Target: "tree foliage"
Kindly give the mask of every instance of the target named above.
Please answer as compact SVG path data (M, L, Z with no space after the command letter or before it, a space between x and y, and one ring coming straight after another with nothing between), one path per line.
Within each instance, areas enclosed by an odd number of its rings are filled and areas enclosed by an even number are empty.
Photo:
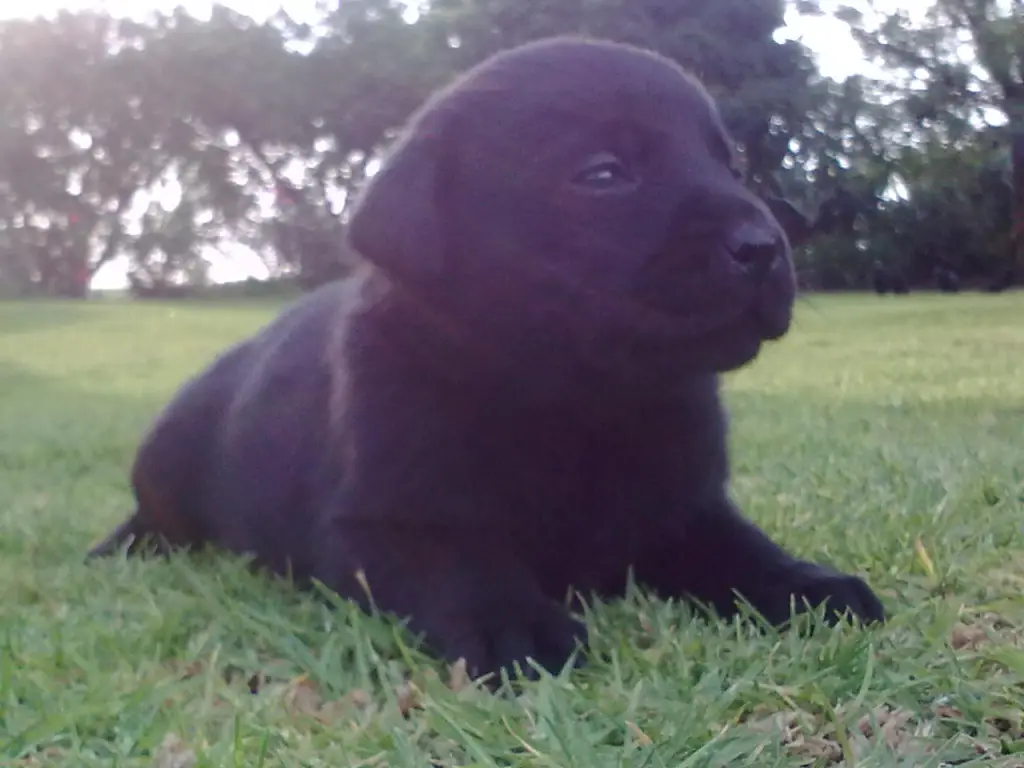
M985 205L979 210L972 210L986 225L1002 227L1001 231L986 230L1004 247L1000 260L1013 259L1013 232L1023 235L1016 239L1017 259L1024 260L1024 134L1024 4L1019 0L934 0L921 19L913 19L907 10L883 15L872 11L867 15L846 6L840 13L867 54L886 68L887 83L876 83L887 104L922 144L935 148L937 166L949 165L948 150L965 147L980 165L967 175L987 178ZM937 196L952 194L943 178L936 176L939 187L917 197L925 206L934 206ZM1011 191L1011 216L1004 215L1006 189ZM955 237L947 242L950 250L962 248ZM991 148L998 147L999 157L992 157Z
M1020 213L1024 158L1021 9L1019 0L939 0L920 23L902 13L879 19L843 10L859 42L892 73L885 82L857 76L839 83L822 77L802 44L777 40L787 6L780 0L432 0L414 19L398 0L348 0L321 4L316 19L295 20L283 13L258 21L218 5L203 19L180 10L133 20L90 11L0 22L0 290L81 297L92 275L112 261L122 261L136 293L161 296L207 282L213 258L245 251L262 262L268 274L311 286L344 272L353 257L344 249L345 202L368 175L396 129L433 89L499 49L551 34L574 32L637 43L660 51L698 73L717 99L744 158L751 184L764 194L785 194L813 216L816 238L799 254L802 278L808 286L835 288L866 285L871 263L881 258L923 282L940 260L980 280L1007 264L1014 207L1014 167ZM812 0L801 1L803 12L820 12ZM1010 163L1015 136L1019 159Z

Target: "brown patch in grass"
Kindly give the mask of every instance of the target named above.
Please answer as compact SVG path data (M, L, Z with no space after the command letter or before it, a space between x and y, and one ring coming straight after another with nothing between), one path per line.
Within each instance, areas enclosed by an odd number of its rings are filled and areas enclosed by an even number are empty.
M930 749L925 740L935 728L932 723L922 722L910 711L882 705L863 715L851 726L842 706L837 710L835 721L820 715L790 710L760 716L747 721L747 726L756 731L767 733L778 733L780 742L787 752L803 765L841 763L848 758L856 761L882 744L889 751L898 755L917 754Z
M196 755L183 741L180 737L173 733L167 733L161 744L154 753L152 768L193 768L197 762Z

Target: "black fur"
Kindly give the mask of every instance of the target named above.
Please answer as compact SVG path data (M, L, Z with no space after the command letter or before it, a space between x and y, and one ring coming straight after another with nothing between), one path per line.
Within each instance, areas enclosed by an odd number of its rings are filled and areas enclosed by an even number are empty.
M863 580L791 557L741 514L729 498L726 433L717 375L752 361L763 343L788 332L795 292L789 245L776 217L733 173L731 146L712 101L698 83L662 57L621 45L561 37L527 45L491 58L425 104L363 194L350 221L350 242L370 263L355 280L321 288L214 363L171 401L140 447L132 477L139 506L133 518L93 551L109 555L135 536L156 533L169 547L210 542L302 579L310 576L367 605L355 573L362 570L376 606L405 617L447 658L463 657L480 674L532 657L551 670L561 666L587 631L562 603L568 591L621 595L631 565L640 583L665 596L697 598L731 615L737 590L773 623L789 619L791 596L872 621L884 618L881 604Z

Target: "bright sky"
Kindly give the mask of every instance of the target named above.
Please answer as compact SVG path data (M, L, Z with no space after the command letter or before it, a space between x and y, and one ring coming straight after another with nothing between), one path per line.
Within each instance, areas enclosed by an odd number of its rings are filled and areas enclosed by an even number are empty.
M783 33L786 37L800 38L815 53L821 74L839 79L869 69L861 51L851 37L845 24L830 17L801 17L793 13L787 15L788 26ZM91 7L103 7L117 15L143 14L154 9L169 10L176 6L183 6L196 15L206 15L211 7L208 0L0 0L0 17L48 15L61 8L76 10ZM294 19L299 20L312 17L317 0L223 0L223 4L259 19L265 18L283 6ZM216 281L244 278L250 274L260 276L266 272L256 262L243 264L234 260L218 260L212 266L211 277ZM125 286L124 264L111 263L99 271L93 282L94 288L116 288ZM901 7L913 11L923 10L932 4L929 0L876 0L876 9ZM822 5L828 8L838 4L835 0L823 0Z

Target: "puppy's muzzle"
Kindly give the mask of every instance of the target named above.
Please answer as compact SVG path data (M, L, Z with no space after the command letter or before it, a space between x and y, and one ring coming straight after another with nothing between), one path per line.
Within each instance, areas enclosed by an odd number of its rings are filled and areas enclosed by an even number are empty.
M726 246L730 256L736 266L753 281L761 282L785 257L787 247L784 240L777 230L768 226L745 221L734 229L727 239Z

